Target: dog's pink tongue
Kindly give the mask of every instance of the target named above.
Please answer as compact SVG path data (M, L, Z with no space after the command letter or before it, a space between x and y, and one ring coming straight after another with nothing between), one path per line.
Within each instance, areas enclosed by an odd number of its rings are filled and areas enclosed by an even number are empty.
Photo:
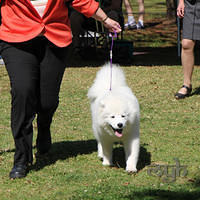
M115 130L115 135L118 137L122 137L122 134L116 131Z

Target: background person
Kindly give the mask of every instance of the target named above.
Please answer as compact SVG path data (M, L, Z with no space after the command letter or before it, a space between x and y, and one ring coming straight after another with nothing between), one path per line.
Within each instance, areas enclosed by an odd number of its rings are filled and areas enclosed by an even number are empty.
M182 99L189 96L191 94L192 88L192 77L194 66L194 47L197 40L200 40L200 20L199 16L200 12L200 1L198 0L179 0L179 3L177 9L177 15L179 18L183 18L183 22L182 41L182 47L181 58L183 69L183 85L181 89L175 94L175 98L178 99Z
M9 76L11 87L11 95L12 99L11 106L11 127L15 144L14 165L9 175L12 179L25 177L28 171L28 165L33 163L32 147L33 133L32 121L37 113L37 123L38 133L36 143L38 153L43 154L48 152L51 146L51 140L50 127L53 115L58 106L59 100L59 94L60 86L65 69L67 58L68 47L72 40L69 17L68 19L68 8L65 0L48 0L22 1L11 0L4 1L1 7L2 23L0 27L0 52L5 64ZM88 17L92 17L103 22L104 26L111 32L120 32L121 29L119 24L108 17L102 10L97 2L93 0L72 0L71 6Z
M138 2L138 9L139 13L138 18L138 23L136 23L136 21L134 17L132 8L129 0L124 0L124 4L126 11L128 15L128 22L124 25L125 29L144 29L144 14L145 10L144 5L144 0L137 0Z

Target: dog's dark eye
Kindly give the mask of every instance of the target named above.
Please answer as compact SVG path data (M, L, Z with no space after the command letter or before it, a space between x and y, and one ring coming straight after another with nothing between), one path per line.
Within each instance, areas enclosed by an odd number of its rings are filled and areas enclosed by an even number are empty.
M115 116L111 116L111 118L115 118Z
M125 115L121 115L122 118L125 118Z

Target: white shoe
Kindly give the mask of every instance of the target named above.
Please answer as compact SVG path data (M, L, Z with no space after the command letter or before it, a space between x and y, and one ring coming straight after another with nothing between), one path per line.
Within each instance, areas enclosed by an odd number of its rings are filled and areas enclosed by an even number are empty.
M2 58L0 58L0 65L5 65L5 64Z
M137 29L137 26L135 22L131 22L130 24L129 22L125 24L124 27L125 29L134 30L132 29Z
M136 26L137 26L137 29L144 29L144 24L139 21L138 22Z

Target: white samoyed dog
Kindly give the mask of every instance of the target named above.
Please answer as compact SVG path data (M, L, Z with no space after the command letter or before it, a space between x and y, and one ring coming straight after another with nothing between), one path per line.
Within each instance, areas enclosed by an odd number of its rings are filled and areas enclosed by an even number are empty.
M140 117L140 113L139 104L137 99L134 95L131 90L127 85L123 71L119 66L115 65L114 64L111 69L109 62L99 70L92 86L88 92L88 97L91 103L92 120L94 135L98 144L98 157L103 158L103 165L112 166L112 158L113 142L122 142L124 146L125 153L126 159L126 171L131 172L136 172L137 168L136 167L139 155L140 142L139 135Z

